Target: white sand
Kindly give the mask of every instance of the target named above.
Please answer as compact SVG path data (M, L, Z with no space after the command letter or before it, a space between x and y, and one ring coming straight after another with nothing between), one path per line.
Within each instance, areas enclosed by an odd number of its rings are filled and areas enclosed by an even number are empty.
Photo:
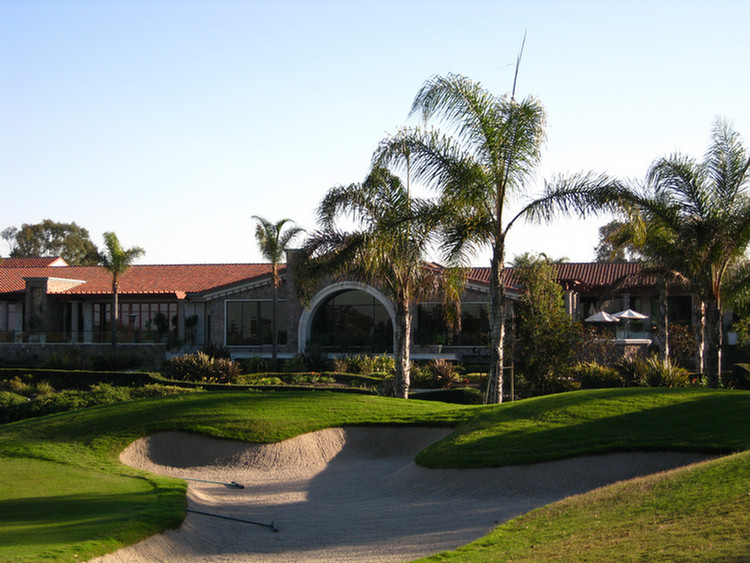
M197 514L190 511L181 527L92 561L99 563L165 562L259 563L272 562L351 562L366 563L404 561L456 548L484 535L501 522L557 500L621 480L673 468L706 459L701 455L668 453L624 453L497 469L439 470L422 468L413 463L415 453L450 433L442 428L335 428L308 434L277 444L263 445L221 440L173 432L161 433L134 442L120 455L123 463L152 472L179 477L244 484L244 490L217 484L188 481L188 509L269 524L273 522L279 530Z

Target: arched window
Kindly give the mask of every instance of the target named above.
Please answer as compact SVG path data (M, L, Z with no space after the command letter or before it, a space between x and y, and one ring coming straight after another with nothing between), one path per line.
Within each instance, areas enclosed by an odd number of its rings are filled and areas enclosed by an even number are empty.
M373 352L378 353L391 352L393 345L393 329L390 317L384 306L373 296L361 290L345 290L328 297L318 308L312 324L311 340L331 350L340 351Z

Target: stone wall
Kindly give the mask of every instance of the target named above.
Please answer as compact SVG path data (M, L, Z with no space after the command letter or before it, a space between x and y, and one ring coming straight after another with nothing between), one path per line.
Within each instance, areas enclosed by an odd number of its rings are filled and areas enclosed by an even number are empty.
M27 363L31 365L41 363L54 355L62 357L69 355L77 355L94 358L111 354L112 348L110 344L80 344L28 343L0 343L0 365L8 363L17 365ZM136 356L142 360L144 369L158 369L167 358L167 344L118 344L117 349L117 354Z

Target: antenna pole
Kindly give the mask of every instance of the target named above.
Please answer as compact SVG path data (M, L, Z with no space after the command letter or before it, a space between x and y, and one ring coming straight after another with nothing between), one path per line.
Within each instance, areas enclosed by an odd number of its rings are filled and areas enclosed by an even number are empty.
M515 100L515 96L517 80L519 68L525 43L526 38L527 30L526 30L523 37L522 44L519 51L516 64L512 91L511 100L513 101Z

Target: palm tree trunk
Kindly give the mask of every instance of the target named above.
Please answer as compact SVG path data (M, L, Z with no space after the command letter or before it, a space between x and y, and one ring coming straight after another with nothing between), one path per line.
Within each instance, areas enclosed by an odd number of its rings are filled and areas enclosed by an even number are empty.
M118 298L119 286L118 282L114 279L112 286L113 295L112 302L111 325L111 344L113 354L116 350L118 341L119 315L119 307Z
M490 346L491 350L490 363L490 370L485 400L489 404L502 403L503 373L504 356L503 351L505 327L505 289L503 277L504 247L495 248L491 264L491 275L489 291Z
M659 344L659 351L664 367L667 368L670 363L669 336L668 294L668 287L666 279L660 280L659 303L659 315L658 322Z
M409 303L399 302L396 305L395 348L394 352L396 366L397 388L397 395L402 398L407 399L410 387L410 358L411 324L412 318Z
M712 300L707 303L706 310L706 371L708 386L714 388L719 386L721 382L721 346L722 342L721 309L718 300Z
M278 331L277 328L277 307L278 287L276 269L276 264L274 264L272 304L272 320L271 324L272 336L272 369L274 372L278 371L277 366Z
M692 322L693 322L695 345L695 368L698 373L702 375L706 373L704 348L705 350L705 326L706 322L705 313L705 303L696 296L693 296L693 306L692 310L693 316Z

